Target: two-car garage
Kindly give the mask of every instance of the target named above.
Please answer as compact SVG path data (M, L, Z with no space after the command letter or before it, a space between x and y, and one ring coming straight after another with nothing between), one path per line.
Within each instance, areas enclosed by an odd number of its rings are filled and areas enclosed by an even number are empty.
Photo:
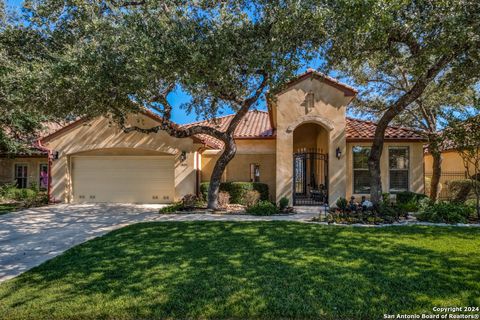
M173 201L175 196L174 181L174 156L74 156L71 159L72 201L77 203L88 202L143 203L169 203Z
M109 118L100 116L96 118L77 121L42 139L42 145L49 150L51 156L48 194L53 202L68 203L119 203L164 204L180 200L184 195L196 193L198 184L197 163L197 153L203 146L200 140L194 137L188 138L176 138L163 131L150 134L135 132L126 133ZM149 113L133 114L126 119L125 125L133 125L146 128L151 128L158 125L161 119Z

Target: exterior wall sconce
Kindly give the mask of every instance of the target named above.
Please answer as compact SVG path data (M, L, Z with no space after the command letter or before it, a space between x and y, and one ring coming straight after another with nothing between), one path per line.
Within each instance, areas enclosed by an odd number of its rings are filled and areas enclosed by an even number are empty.
M59 153L58 151L54 151L52 155L52 159L54 160L58 160L59 158Z
M180 161L183 162L185 161L187 156L186 155L186 151L182 151L180 157Z
M336 155L337 159L340 159L342 154L341 150L338 146L336 150Z

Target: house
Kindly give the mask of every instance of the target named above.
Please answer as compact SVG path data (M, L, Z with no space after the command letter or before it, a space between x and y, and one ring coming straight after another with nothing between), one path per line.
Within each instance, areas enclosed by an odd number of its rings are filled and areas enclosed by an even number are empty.
M39 146L37 142L28 142L28 139L23 139L19 142L24 146L25 151L16 155L15 158L5 155L0 154L0 185L15 183L18 187L23 188L29 187L33 184L43 189L47 189L48 183L48 154L47 150ZM48 135L62 128L67 123L49 122L44 125L44 129L37 134L40 136Z
M441 162L441 174L439 184L439 199L449 199L451 195L448 190L448 186L451 181L467 179L468 177L468 172L463 159L458 151L454 142L444 137L444 138L440 147L442 161ZM424 155L425 171L425 188L426 194L430 194L430 185L433 172L433 157L427 148ZM474 170L472 164L468 164L468 168L473 175Z
M226 169L222 179L226 181L256 181L268 184L271 199L276 201L285 196L295 205L321 205L327 200L331 205L340 197L361 196L369 193L367 160L376 125L372 122L346 117L346 107L358 93L355 89L321 73L310 69L270 95L267 111L250 111L235 132L237 153ZM181 139L170 137L167 133L145 134L137 132L125 133L107 118L100 117L90 120L78 120L39 140L38 148L44 153L42 160L22 157L1 160L3 181L14 180L22 187L41 177L34 167L48 164L48 189L52 200L70 203L88 202L167 203L180 199L183 195L198 192L200 182L209 180L215 161L221 152L222 145L220 141L204 135ZM389 127L386 133L384 151L381 160L383 191L393 193L406 190L424 192L423 139L416 131L399 127ZM162 119L152 113L145 113L128 117L128 123L146 128L154 126ZM226 116L200 124L225 128L233 116Z

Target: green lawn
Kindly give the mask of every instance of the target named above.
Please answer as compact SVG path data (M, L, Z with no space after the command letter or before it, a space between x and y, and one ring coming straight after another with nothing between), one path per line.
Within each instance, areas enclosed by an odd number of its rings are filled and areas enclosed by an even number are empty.
M166 222L139 224L121 229L71 249L64 254L0 286L0 318L97 319L184 318L272 318L381 319L385 313L431 312L432 306L480 306L480 228L403 227L373 228L338 227L284 222Z

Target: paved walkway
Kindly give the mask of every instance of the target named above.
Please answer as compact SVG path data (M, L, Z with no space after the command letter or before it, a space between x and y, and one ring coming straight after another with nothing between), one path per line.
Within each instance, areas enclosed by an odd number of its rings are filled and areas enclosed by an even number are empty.
M295 215L262 217L242 215L194 214L176 214L162 215L158 214L158 209L162 206L154 205L113 205L101 204L65 205L64 204L30 209L8 214L0 215L0 282L14 277L60 254L66 250L74 246L118 228L138 222L153 221L195 221L200 220L223 221L271 221L276 220L299 221L309 221L313 216L317 215L316 210Z

